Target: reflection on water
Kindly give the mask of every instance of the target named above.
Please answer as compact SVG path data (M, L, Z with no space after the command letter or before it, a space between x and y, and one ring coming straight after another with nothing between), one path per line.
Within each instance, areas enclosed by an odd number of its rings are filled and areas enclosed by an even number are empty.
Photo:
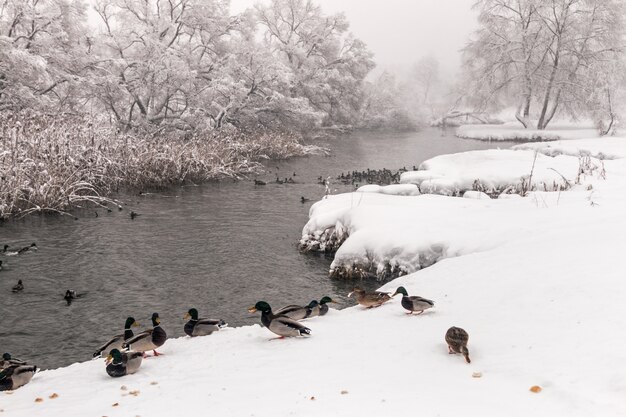
M323 195L325 188L317 183L318 176L336 175L353 170L410 167L439 154L512 145L461 140L430 128L422 132L403 134L359 133L324 143L334 150L331 157L318 156L268 164L269 173L261 178L269 183L265 186L255 186L252 181L211 183L197 187L176 188L161 194L122 196L127 205L124 211L89 210L77 213L78 218L34 216L0 226L0 245L24 246L37 241L38 252L15 257L0 257L4 262L0 275L0 351L7 351L47 369L89 359L96 348L114 334L122 332L125 318L131 315L147 328L152 311L160 314L163 326L170 336L183 336L184 312L191 307L197 308L202 316L223 318L233 326L260 322L257 315L250 315L245 308L263 299L276 308L286 304L303 303L328 295L341 301L343 307L355 303L345 298L355 283L330 280L327 275L332 258L300 254L296 246L311 204ZM76 290L80 297L68 305L64 298L67 289ZM10 292L17 279L24 280L25 291L15 294ZM293 177L297 184L273 184L275 177ZM131 209L141 215L132 220L129 214ZM312 202L300 203L301 196L311 198ZM372 289L379 284L368 281L365 286Z

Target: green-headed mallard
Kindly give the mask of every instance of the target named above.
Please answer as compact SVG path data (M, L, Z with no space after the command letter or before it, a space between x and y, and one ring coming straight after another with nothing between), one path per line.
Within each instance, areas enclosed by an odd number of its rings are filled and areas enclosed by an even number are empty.
M388 293L376 291L372 292L367 292L361 288L355 287L352 292L347 295L350 297L354 294L356 295L356 299L359 304L364 306L368 308L377 307L390 300L391 296Z
M0 360L0 370L2 370L11 366L16 365L27 365L27 362L24 361L16 358L12 358L11 354L9 353L4 353L2 356L2 360Z
M131 330L131 326L135 327L140 325L138 324L133 317L127 317L124 327L124 333L115 336L106 343L100 347L94 352L93 357L97 357L101 356L102 352L108 352L113 349L122 350L124 341L131 339L134 335L133 331Z
M37 370L37 366L23 365L12 365L0 371L0 391L14 390L30 382Z
M167 333L160 327L160 319L158 313L153 313L151 319L154 328L143 331L125 342L124 342L122 347L139 352L145 352L153 349L154 356L159 356L160 354L155 350L164 344L167 338Z
M469 352L467 346L468 341L469 337L468 333L464 329L457 327L452 326L446 333L445 338L448 345L449 351L450 354L461 353L464 357L467 363L471 363L469 356Z
M112 377L120 377L126 375L135 373L141 365L143 357L143 352L139 352L131 351L122 353L117 349L112 349L107 357L105 361L107 365L106 368L106 372Z
M22 280L20 279L16 285L12 287L12 292L15 293L20 292L24 290L24 286Z
M293 305L289 305L281 308L276 311L274 315L283 315L288 317L294 320L301 320L310 317L312 313L312 309L316 307L317 301L313 300L310 304L305 306Z
M268 302L260 301L247 310L251 313L258 311L262 312L261 318L262 324L274 333L280 336L280 338L310 335L311 330L295 320L283 315L274 315Z
M198 318L198 311L194 308L190 308L183 318L189 320L184 326L184 332L191 337L209 335L228 325L224 320L219 319L219 320L214 319Z
M325 296L320 299L319 304L319 315L322 316L326 314L329 310L329 306L326 304L331 303L338 303L331 298L332 297Z
M414 312L418 312L418 314L422 314L425 310L434 307L434 302L428 299L423 298L418 296L409 296L405 288L400 285L392 296L393 297L398 294L402 294L403 296L401 301L401 305L410 312L406 314L411 314Z

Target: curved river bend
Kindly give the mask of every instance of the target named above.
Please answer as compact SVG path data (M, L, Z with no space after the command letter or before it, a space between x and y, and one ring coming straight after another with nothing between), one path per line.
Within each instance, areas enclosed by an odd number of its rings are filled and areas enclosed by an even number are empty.
M324 190L316 178L354 170L411 167L436 155L478 149L509 147L512 143L462 140L433 128L406 134L358 133L321 143L332 149L332 156L316 156L268 164L269 173L261 178L269 182L267 186L255 186L251 181L211 183L196 187L176 188L164 193L121 197L127 203L126 210L112 212L89 210L77 213L77 222L69 217L34 216L0 225L0 243L18 247L36 241L40 251L16 257L2 257L4 268L0 272L0 351L25 359L45 369L89 359L94 349L115 334L122 332L125 318L131 314L146 328L151 312L159 312L164 328L170 337L183 336L183 316L189 307L196 307L202 316L225 319L231 326L259 323L259 315L250 315L245 309L259 300L267 300L274 308L293 303L304 304L327 295L340 300L340 307L354 304L345 297L355 283L330 280L327 276L331 258L299 254L296 245L308 216L309 205L323 196ZM68 287L84 295L68 306L62 297ZM275 184L275 176L290 177L295 171L296 184ZM22 278L26 289L18 294L11 293L11 287ZM380 285L375 282L362 283L371 289ZM130 209L141 215L130 220ZM301 204L301 195L313 201Z

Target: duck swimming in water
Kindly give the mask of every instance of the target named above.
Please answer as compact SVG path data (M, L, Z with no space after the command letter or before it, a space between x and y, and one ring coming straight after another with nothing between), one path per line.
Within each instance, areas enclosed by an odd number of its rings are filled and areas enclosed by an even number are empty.
M270 305L264 301L259 301L253 306L247 309L251 313L261 311L261 323L272 332L278 335L280 339L287 337L294 337L310 335L311 330L297 321L286 316L273 314Z
M12 292L15 293L20 292L24 290L24 286L21 279L20 279L16 285L14 287L13 285Z
M191 337L209 335L229 325L223 320L200 318L198 316L198 311L194 308L190 308L183 318L189 320L184 326L184 332Z

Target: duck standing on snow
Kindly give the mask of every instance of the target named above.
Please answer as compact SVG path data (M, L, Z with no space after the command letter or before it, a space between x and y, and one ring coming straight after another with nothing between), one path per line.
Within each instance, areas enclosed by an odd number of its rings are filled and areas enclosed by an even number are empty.
M12 287L12 292L14 293L21 292L23 289L24 291L24 286L21 279L20 279L16 285Z
M452 326L446 333L445 338L448 345L449 354L461 353L464 357L467 363L471 363L469 356L469 352L467 346L468 341L469 337L468 333L464 329L457 327Z
M135 351L142 352L153 350L154 356L162 355L155 350L164 344L167 339L167 335L160 325L160 319L158 313L153 313L151 318L153 326L153 328L144 331L124 342L122 346L124 349L128 348Z
M403 307L410 312L406 314L411 314L414 312L418 312L418 314L422 314L425 310L434 307L434 302L430 300L417 296L409 296L405 288L401 286L396 289L395 293L391 296L393 297L398 294L403 294L401 302L402 307Z
M328 302L329 303L336 303L334 304L338 303L331 298L332 297L325 296L320 299L319 304L319 315L322 316L326 314L329 310Z
M184 326L184 332L191 337L209 335L216 331L220 330L228 325L224 320L208 319L198 317L198 311L194 308L190 308L183 318L189 320Z
M251 313L262 311L261 320L262 324L272 332L278 335L280 339L287 337L295 337L299 336L310 335L311 330L295 320L283 315L274 315L270 306L266 301L259 301L253 306L247 309Z
M391 299L389 293L375 291L373 292L367 292L359 287L355 287L352 292L347 295L350 297L354 294L356 295L356 299L359 304L364 306L368 308L378 307Z
M4 353L2 357L2 360L0 360L0 370L2 370L11 366L16 365L27 365L27 362L14 358L8 353Z
M93 358L101 356L102 352L106 352L115 349L121 350L124 342L129 339L133 338L134 334L130 327L134 327L139 326L139 322L138 324L133 317L128 317L125 322L124 333L115 336L95 351Z
M305 306L293 305L289 305L281 308L276 311L275 315L283 315L288 317L294 320L301 320L310 317L312 313L312 309L316 307L318 303L315 300Z
M131 351L122 353L117 349L112 349L107 357L105 361L107 365L106 370L107 374L113 377L119 377L135 373L141 365L143 357L143 352L137 352Z
M14 390L30 382L37 370L37 366L23 365L12 365L0 371L0 391Z

